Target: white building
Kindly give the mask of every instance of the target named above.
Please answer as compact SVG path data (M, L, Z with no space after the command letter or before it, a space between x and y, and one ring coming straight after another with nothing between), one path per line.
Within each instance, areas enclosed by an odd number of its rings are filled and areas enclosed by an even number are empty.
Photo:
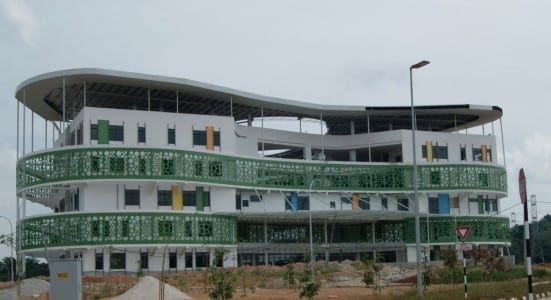
M98 69L76 69L43 74L25 81L17 88L18 126L17 200L19 209L22 253L52 258L82 257L84 272L136 271L140 265L144 270L159 271L164 260L164 269L173 271L201 268L211 264L214 248L225 247L231 252L224 266L243 264L278 264L301 259L309 252L309 215L312 219L314 251L317 259L333 260L378 255L387 262L412 262L416 260L412 174L412 143L410 107L394 107L323 105L273 98L183 79ZM473 105L418 106L416 139L422 244L431 248L432 259L438 259L440 249L455 245L455 225L471 225L468 241L492 247L502 247L509 243L508 219L499 216L499 200L507 195L506 170L499 162L493 124L501 119L500 107ZM53 210L48 215L30 216L26 214L26 201L41 203ZM468 133L474 127L486 130L483 135Z

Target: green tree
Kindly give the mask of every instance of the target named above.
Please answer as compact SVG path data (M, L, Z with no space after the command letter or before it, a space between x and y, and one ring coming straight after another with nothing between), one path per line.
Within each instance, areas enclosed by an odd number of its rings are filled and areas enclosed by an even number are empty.
M454 274L458 264L458 258L455 250L453 249L445 249L441 251L441 256L443 259L444 266L446 266L450 272L451 274L451 278L452 284L455 284L454 279Z
M234 288L233 284L235 279L231 272L227 270L223 269L223 262L229 252L227 249L221 248L217 248L214 252L213 262L213 266L209 268L208 273L208 281L212 287L209 291L209 298L214 299L221 300L232 299L234 292Z
M286 268L283 277L283 279L286 284L288 288L293 287L295 284L296 279L295 278L295 274L294 265L291 263L290 263L286 265Z

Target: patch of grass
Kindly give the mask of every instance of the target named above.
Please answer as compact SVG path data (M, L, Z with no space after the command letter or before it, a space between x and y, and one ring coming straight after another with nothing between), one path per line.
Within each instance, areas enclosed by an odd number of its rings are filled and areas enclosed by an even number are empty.
M338 263L330 263L324 264L326 263L322 264L316 265L316 269L317 273L322 274L334 273L342 271Z

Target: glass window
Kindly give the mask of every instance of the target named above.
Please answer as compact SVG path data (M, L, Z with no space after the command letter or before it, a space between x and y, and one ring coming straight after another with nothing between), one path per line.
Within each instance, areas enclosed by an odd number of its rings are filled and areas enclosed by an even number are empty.
M177 253L175 252L169 252L169 268L173 268L173 269L177 268Z
M220 133L219 131L215 131L213 135L214 145L215 146L220 146Z
M95 253L95 270L103 270L103 253Z
M125 269L126 259L126 253L111 253L110 258L110 269Z
M141 268L144 269L148 269L148 252L140 252L140 258Z
M245 207L249 207L249 200L245 199L242 201L242 206Z
M176 144L175 141L176 140L175 135L175 129L171 128L169 128L168 131L168 144L172 144L174 145Z
M120 125L109 125L108 133L109 139L109 141L124 141L124 126Z
M205 191L203 192L204 206L209 207L210 207L211 203L210 202L210 191Z
M433 159L448 159L448 148L447 146L443 146L433 145L432 147ZM422 158L427 158L427 152L426 145L422 145Z
M139 206L140 204L140 193L139 189L125 189L125 205L128 206L134 205Z
M335 201L330 201L330 208L336 208L336 204Z
M262 196L254 195L250 195L250 202L261 202L262 200Z
M341 197L341 202L345 204L349 204L351 203L351 199L348 197Z
M186 252L185 257L185 262L186 268L192 268L193 266L193 256L192 252Z
M409 209L409 202L407 198L402 198L404 199L398 199L398 207L397 207L399 211L408 211Z
M429 213L436 214L440 213L439 212L438 202L438 198L429 198Z
M209 263L210 257L208 252L197 252L196 255L196 267L201 268L208 267L209 265Z
M360 198L359 201L359 208L362 210L370 210L370 198Z
M196 206L196 192L194 191L183 191L183 205L186 206Z
M382 198L381 201L381 206L383 210L387 210L388 208L388 198Z
M466 148L465 146L461 146L460 149L460 157L461 161L465 161L467 160L466 153Z
M96 124L91 124L90 127L90 139L93 140L98 140L98 125Z
M193 130L193 145L206 145L206 131L200 130Z
M241 208L241 195L236 195L235 197L236 205L236 209L240 210Z
M473 157L473 161L482 161L482 153L481 148L473 148L472 151Z
M146 143L146 128L142 126L138 127L138 143Z
M158 206L171 206L172 204L172 191L168 190L158 190Z
M309 210L309 200L308 196L298 196L298 210ZM252 202L252 199L251 200Z

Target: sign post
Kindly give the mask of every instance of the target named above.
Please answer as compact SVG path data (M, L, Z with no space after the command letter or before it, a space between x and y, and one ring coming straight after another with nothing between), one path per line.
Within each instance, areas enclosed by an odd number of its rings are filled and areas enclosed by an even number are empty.
M456 249L460 249L462 252L463 260L464 282L464 294L466 300L468 298L467 285L466 259L466 255L465 250L468 249L472 249L472 244L465 244L464 242L467 237L470 230L470 226L456 226L455 228L457 236L461 239L461 244L457 244ZM462 246L458 247L457 246L461 245Z
M525 249L525 265L527 273L528 289L528 299L533 300L532 274L531 261L531 245L529 229L528 216L527 194L526 185L526 180L525 173L522 167L519 172L519 190L521 202L524 208L524 227Z

